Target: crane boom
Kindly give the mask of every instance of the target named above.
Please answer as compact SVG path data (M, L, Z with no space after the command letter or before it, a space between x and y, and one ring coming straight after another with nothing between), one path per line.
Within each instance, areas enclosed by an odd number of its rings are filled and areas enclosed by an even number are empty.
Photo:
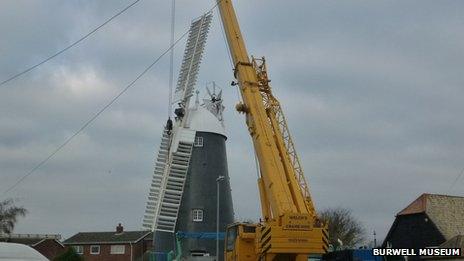
M326 230L318 220L304 175L283 113L279 102L272 93L267 74L265 58L257 59L249 57L234 9L231 0L217 0L225 33L234 65L234 75L237 80L243 103L239 103L235 109L245 114L247 126L252 139L261 174L258 180L263 218L263 223L255 226L240 224L231 226L226 241L226 260L306 260L309 254L320 254L325 252L327 247L327 237ZM237 238L232 244L229 239ZM249 254L254 251L254 255Z

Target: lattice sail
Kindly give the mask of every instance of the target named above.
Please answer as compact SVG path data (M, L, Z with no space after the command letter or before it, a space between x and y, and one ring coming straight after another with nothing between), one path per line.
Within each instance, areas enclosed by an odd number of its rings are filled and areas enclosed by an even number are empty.
M164 135L153 177L152 186L150 190L142 226L146 229L170 232L174 232L178 215L191 156L193 144L196 132L182 127L178 127L174 131L172 135L171 152L164 153L164 141L167 140ZM165 156L168 156L165 161Z
M149 192L148 197L145 213L143 220L143 227L149 229L153 229L156 214L158 213L158 207L161 193L164 174L166 169L166 165L168 161L169 155L169 149L171 141L171 136L169 131L166 128L163 132L157 158L155 162L154 172L151 185Z
M212 13L207 13L198 19L192 22L180 70L178 78L176 90L175 90L173 103L177 103L182 102L187 103L187 101L193 94L203 53L212 18Z

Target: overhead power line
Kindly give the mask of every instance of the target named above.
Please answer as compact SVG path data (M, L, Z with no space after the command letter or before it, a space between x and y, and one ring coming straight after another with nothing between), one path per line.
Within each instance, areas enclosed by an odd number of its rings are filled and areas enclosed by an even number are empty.
M454 187L458 182L461 177L463 176L464 172L464 168L462 168L462 169L458 174L455 179L451 184L451 185L449 189L449 193L451 193Z
M46 163L52 158L63 148L71 141L83 131L92 123L121 96L130 88L141 78L163 57L183 38L188 34L188 30L180 37L166 50L159 56L147 67L132 81L114 97L103 107L89 119L76 131L51 153L44 159L36 165L26 174L19 179L11 186L2 193L6 194L12 190L20 184L24 180L31 175L38 169Z
M37 170L44 165L77 136L89 126L107 109L120 97L130 88L141 78L168 53L190 32L187 29L181 36L160 55L147 67L132 81L95 114L89 119L76 131L59 146L54 150L45 158L37 164L28 172L15 182L15 183L2 193L2 195L5 195L18 186L22 182L31 175ZM210 12L223 0L218 0L216 4L205 13Z
M0 86L4 85L9 82L33 70L43 64L49 61L70 49L86 39L103 27L109 23L114 19L125 12L126 11L139 2L141 0L136 0L105 21L105 22L101 24L80 38L63 49L55 53L41 61L35 64L20 72L13 75L1 82L0 81Z

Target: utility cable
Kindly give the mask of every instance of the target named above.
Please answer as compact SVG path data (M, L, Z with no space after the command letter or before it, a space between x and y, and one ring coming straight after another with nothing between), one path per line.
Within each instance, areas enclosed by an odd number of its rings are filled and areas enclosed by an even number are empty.
M5 195L16 187L27 178L33 174L37 170L44 165L77 136L96 120L96 119L130 88L141 78L169 52L190 32L187 29L175 42L160 55L144 70L109 102L89 119L72 135L68 138L50 154L44 159L32 168L32 169L19 179L11 186L1 194ZM221 0L218 0L216 4L211 8L210 8L208 12L212 11L213 9L217 7Z
M136 0L127 6L98 26L85 35L80 38L63 49L55 53L41 61L35 64L20 72L13 75L0 83L0 87L1 86L33 70L43 64L49 61L70 49L86 39L90 36L109 23L114 19L125 12L126 11L139 2L141 0Z
M189 33L188 29L181 37L176 40L173 44L159 56L143 71L131 82L121 91L114 97L102 108L88 120L72 135L68 138L50 154L44 159L34 167L26 174L23 176L15 183L2 193L6 194L12 190L16 187L25 179L34 173L38 169L42 166L47 162L72 140L91 124L93 122L121 96L131 87L143 76L163 57L182 39Z
M464 173L464 168L462 168L462 169L458 175L456 177L454 181L451 185L449 189L449 193L451 193L452 190L456 184L462 176Z

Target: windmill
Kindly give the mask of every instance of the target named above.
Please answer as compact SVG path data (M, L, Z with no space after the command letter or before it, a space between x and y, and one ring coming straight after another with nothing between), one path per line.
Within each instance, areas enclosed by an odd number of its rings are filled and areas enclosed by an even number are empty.
M169 119L162 134L161 143L155 165L154 173L149 194L142 226L153 231L161 231L174 233L183 191L190 158L195 137L195 131L185 127L190 99L193 95L194 88L197 78L207 36L210 26L212 14L208 13L193 21L191 25L175 92L173 103L178 103L178 108L175 109L176 118L173 124Z
M215 253L215 238L217 241L216 226L219 222L220 229L225 231L225 226L233 221L233 210L228 173L225 144L226 136L224 128L222 113L224 109L222 102L222 91L216 92L216 87L214 83L212 91L207 87L208 97L200 104L197 93L194 104L190 104L195 92L195 85L212 17L210 12L192 22L174 94L173 103L176 107L174 111L175 117L174 122L169 119L163 131L159 151L155 163L153 177L149 191L143 223L143 228L154 231L154 246L156 252L169 252L175 250L176 234L195 235L195 237L183 237L182 252L185 257L193 253L198 256L203 254L212 257ZM216 219L216 202L220 202L221 217ZM221 184L216 183L217 176L227 177ZM220 186L222 192L220 198L216 193L216 186Z

